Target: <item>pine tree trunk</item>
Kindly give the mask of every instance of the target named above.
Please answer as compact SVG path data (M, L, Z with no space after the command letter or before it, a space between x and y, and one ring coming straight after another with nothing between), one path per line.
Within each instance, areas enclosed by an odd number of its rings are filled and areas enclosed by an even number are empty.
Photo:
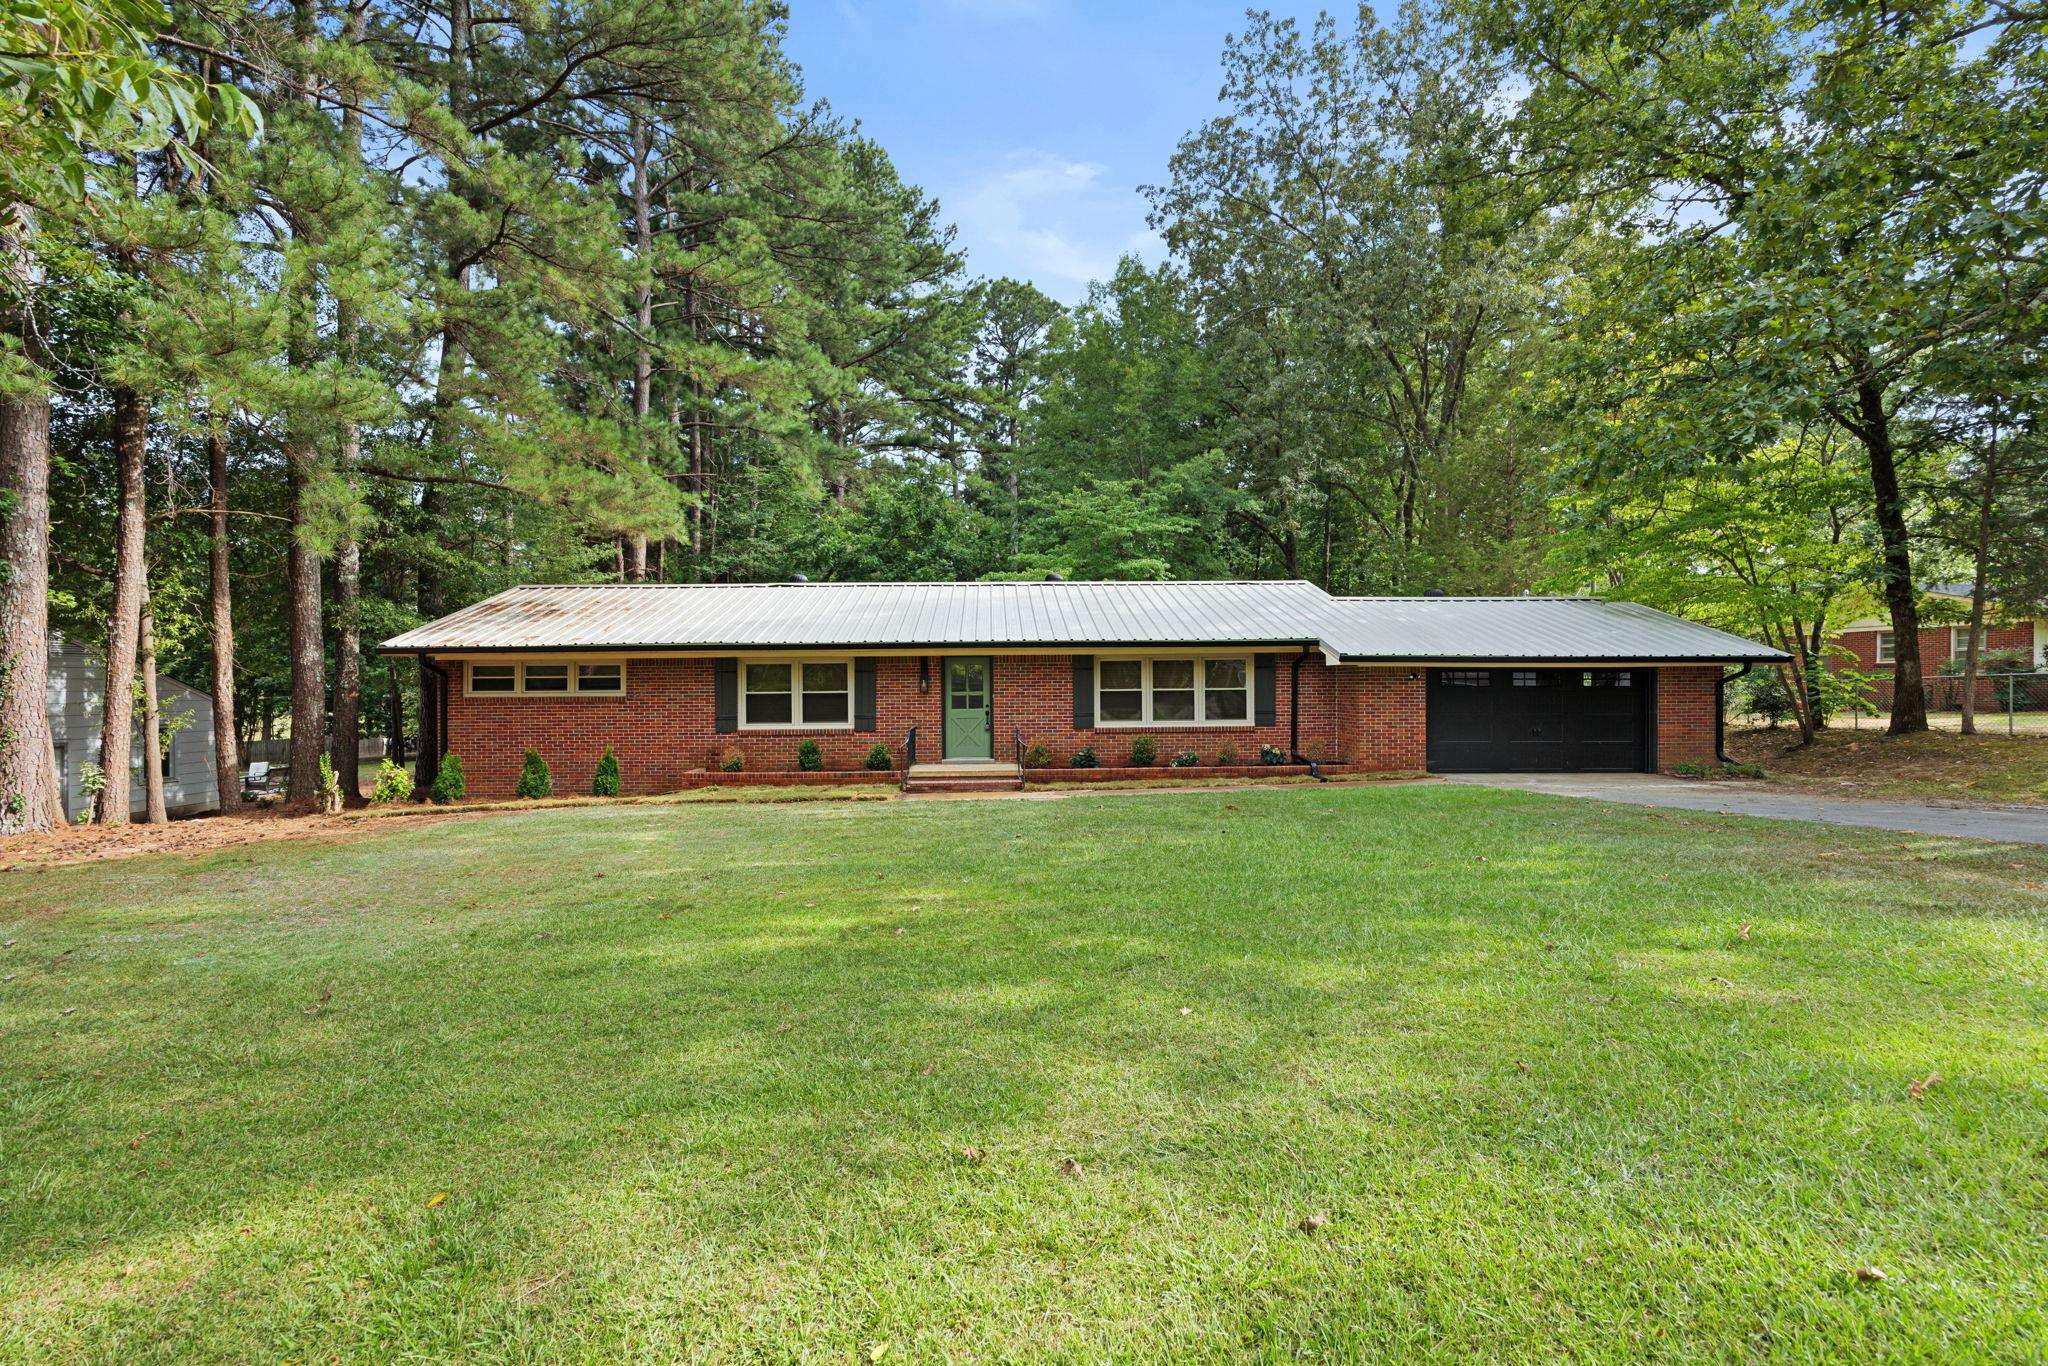
M1919 622L1905 504L1900 484L1889 418L1883 407L1883 393L1872 380L1858 386L1859 434L1869 459L1875 502L1874 511L1880 539L1884 597L1888 608L1894 637L1893 695L1889 734L1919 733L1928 730L1924 681L1918 636Z
M36 831L67 824L48 719L48 501L50 404L43 391L25 391L0 397L0 836ZM38 358L37 329L25 312L35 286L33 258L28 250L29 227L23 206L0 203L0 271L8 277L0 291L0 331L13 338L32 365Z
M0 401L0 569L0 696L0 836L43 830L65 823L60 785L53 781L53 751L47 711L48 639L47 633L49 420L48 398L36 394Z
M209 556L210 627L213 662L211 699L213 711L214 756L220 813L232 814L242 809L240 748L234 685L235 650L229 553L228 450L227 438L216 422L208 431L210 547Z
M142 606L146 521L145 463L148 435L146 402L131 386L116 386L112 392L118 495L112 599L109 612L102 706L100 764L106 779L95 816L101 825L124 825L130 820L134 685Z
M361 727L360 708L362 678L360 573L361 547L352 537L338 547L335 563L335 612L336 658L330 754L344 807L354 808L367 805L359 784Z
M1976 531L1969 628L1962 679L1959 731L1966 735L1976 734L1976 694L1981 662L1980 644L1986 613L1987 577L1995 500L1999 474L1997 439L1995 429L1986 457L1980 492Z
M162 824L168 820L163 769L163 736L153 617L146 575L139 617L138 649L140 662L143 711L143 772L146 797L144 818L147 823Z

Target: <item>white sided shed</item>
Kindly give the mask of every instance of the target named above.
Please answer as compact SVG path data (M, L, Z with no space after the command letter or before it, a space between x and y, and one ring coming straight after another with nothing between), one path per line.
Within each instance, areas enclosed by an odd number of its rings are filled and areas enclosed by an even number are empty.
M48 710L66 813L76 821L88 805L82 785L85 764L99 762L105 673L101 657L53 633L49 645ZM160 676L158 688L165 732L165 798L167 810L172 816L201 814L219 809L219 795L213 756L213 716L210 697L175 680ZM131 759L131 813L139 816L145 810L146 798L142 768L141 707L136 707L136 738Z

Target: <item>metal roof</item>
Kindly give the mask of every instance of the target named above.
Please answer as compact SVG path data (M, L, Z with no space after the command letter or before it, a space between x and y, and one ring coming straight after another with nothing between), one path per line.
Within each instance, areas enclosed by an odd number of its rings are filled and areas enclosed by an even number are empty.
M385 642L385 651L616 648L869 648L1150 644L1303 644L1320 639L1314 624L1330 599L1312 584L1296 581L1148 582L1028 582L842 583L532 586L514 588Z
M1304 581L1085 582L1019 582L532 585L514 588L384 642L390 653L579 650L891 649L1188 645L1318 645L1344 660L1771 660L1783 656L1749 641L1638 605L1576 598L1333 598Z
M1324 644L1342 660L1471 660L1526 661L1558 660L1763 662L1787 658L1781 651L1640 604L1585 598L1529 597L1405 598L1333 598L1325 612Z

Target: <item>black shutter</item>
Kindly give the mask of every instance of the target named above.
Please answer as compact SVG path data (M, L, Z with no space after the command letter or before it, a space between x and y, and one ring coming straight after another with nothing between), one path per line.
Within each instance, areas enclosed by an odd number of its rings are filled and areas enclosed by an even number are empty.
M1259 726L1270 726L1275 724L1277 719L1276 696L1276 656L1263 653L1255 656L1254 681L1254 723Z
M873 732L876 728L876 660L872 657L859 657L854 662L853 720L855 732Z
M738 730L738 662L736 658L717 658L714 663L715 729L717 733L730 733Z
M1075 655L1072 660L1073 672L1073 713L1075 730L1087 730L1095 727L1094 658L1090 655Z

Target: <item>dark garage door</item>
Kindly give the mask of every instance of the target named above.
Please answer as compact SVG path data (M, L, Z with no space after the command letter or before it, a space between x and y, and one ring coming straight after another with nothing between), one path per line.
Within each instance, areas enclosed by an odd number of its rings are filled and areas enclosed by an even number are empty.
M1431 669L1427 686L1427 763L1433 772L1635 771L1648 768L1653 669Z

